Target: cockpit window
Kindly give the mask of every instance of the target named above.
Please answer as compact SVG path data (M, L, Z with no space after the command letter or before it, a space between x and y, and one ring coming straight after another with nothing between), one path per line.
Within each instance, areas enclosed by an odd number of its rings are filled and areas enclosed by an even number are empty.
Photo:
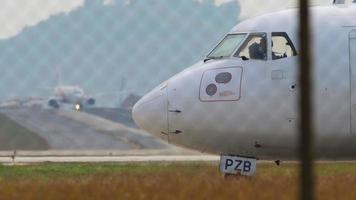
M281 59L293 56L296 56L297 54L296 50L292 42L286 33L282 32L273 32L272 35L272 44L271 42L272 48L272 59L275 60Z
M250 59L261 60L267 60L267 34L265 33L251 33L241 47L237 52L234 57L239 57L246 60Z
M218 45L207 57L207 58L216 59L228 57L230 57L243 40L245 39L246 35L247 34L230 34L226 36Z

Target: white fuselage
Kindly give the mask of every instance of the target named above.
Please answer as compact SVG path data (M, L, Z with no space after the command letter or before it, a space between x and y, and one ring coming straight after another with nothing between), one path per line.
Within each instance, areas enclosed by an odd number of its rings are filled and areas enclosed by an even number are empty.
M96 100L92 97L86 96L83 89L79 87L75 86L58 86L54 88L54 96L48 99L48 105L55 108L59 108L61 104L65 103L66 104L70 104L74 105L77 109L85 105L94 105Z
M272 46L273 36L283 33L287 34L297 52L299 48L297 10L293 9L264 15L247 20L234 27L228 34L246 34L246 39L255 34L263 33L267 40L267 59L246 59L236 56L238 52L242 50L244 42L239 44L231 56L212 59L199 62L163 83L141 99L134 107L133 114L136 123L142 128L155 135L172 143L206 152L252 156L263 159L295 159L297 155L298 139L298 95L303 95L298 93L298 54L293 55L279 59L274 58L272 51L277 51ZM329 159L356 159L356 6L346 6L318 7L312 8L312 16L313 78L313 96L314 116L313 116L317 157Z
M55 88L54 91L55 96L59 97L63 100L60 100L64 103L79 103L83 101L84 99L85 98L83 89L79 88L80 87L68 86L59 86Z

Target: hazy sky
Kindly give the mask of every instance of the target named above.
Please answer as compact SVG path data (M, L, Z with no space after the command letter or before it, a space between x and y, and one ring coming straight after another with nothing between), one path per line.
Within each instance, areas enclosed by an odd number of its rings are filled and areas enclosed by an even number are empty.
M268 12L276 11L281 10L287 8L292 8L297 6L298 0L262 0L264 1L258 0L237 0L240 2L241 8L240 18L245 18L262 14ZM314 5L325 5L332 4L332 0L311 0L311 4ZM263 2L262 4L260 3Z
M14 36L18 34L24 27L36 25L39 22L48 19L52 15L64 12L69 12L73 9L83 4L84 0L25 0L1 0L0 5L0 22L1 26L0 31L0 38L6 38Z
M84 0L28 0L1 0L0 5L0 22L1 26L0 33L0 39L8 38L16 35L22 31L27 26L33 26L42 21L47 19L52 15L69 12L83 5ZM267 12L279 10L290 7L295 7L297 0L263 0L265 1L257 0L215 0L216 6L231 1L239 1L241 5L241 12L240 17L245 18L253 16ZM315 3L326 4L331 2L333 0L313 0ZM109 4L114 2L116 0L103 0L103 4ZM122 0L129 4L131 0ZM195 0L194 1L202 2L206 0ZM261 4L263 1L263 7Z

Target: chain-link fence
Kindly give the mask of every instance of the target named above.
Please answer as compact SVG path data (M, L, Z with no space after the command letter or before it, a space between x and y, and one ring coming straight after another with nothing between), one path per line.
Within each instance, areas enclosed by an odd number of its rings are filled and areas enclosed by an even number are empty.
M296 7L299 1L287 1L269 0L262 4L256 1L202 0L167 1L161 0L102 1L98 0L56 1L49 2L37 0L29 2L5 1L1 3L0 57L1 79L0 92L2 120L0 149L76 149L159 149L172 147L152 137L138 128L131 118L131 109L139 99L161 83L168 101L161 102L166 108L165 118L151 130L166 141L182 143L200 151L217 153L214 148L224 152L251 154L250 145L255 149L252 154L258 154L262 151L284 158L292 154L297 143L298 105L298 67L299 45L297 31L297 14L289 15L283 13L277 16L287 16L284 21L271 15L260 14ZM325 71L318 71L316 78L320 94L316 99L318 106L316 122L320 131L327 133L330 137L324 140L331 140L336 126L343 133L350 131L351 123L350 103L337 106L340 97L345 100L351 91L341 90L344 84L330 84L340 82L334 76L341 73L336 67ZM330 55L340 53L339 49L349 45L344 38L333 35L333 40L339 44L338 48L329 48L330 35L320 33L321 40L316 41L317 45L323 48L325 59L314 59L317 65L328 64ZM167 84L166 80L183 70L187 74L195 72L202 74L193 79L184 79L185 83L174 82L175 78ZM265 54L250 54L254 44L265 44ZM247 134L244 140L231 138L231 133L237 130ZM332 5L330 0L318 0L311 4ZM331 149L324 149L328 156L338 155ZM204 132L216 132L213 136L204 139ZM229 70L217 69L222 62ZM342 75L346 78L350 68L345 68ZM184 70L198 62L193 71ZM347 66L346 59L340 59L339 64ZM230 34L226 35L235 25L243 21ZM250 19L254 16L260 16L258 22ZM234 146L245 147L238 151L234 150ZM353 24L344 24L350 30ZM319 124L330 119L327 125ZM187 131L189 137L181 138ZM272 132L277 137L271 137L268 132ZM227 55L234 59L222 59ZM226 148L218 148L222 144L226 144ZM150 124L157 123L147 118ZM276 146L277 152L269 146ZM237 86L230 90L230 85ZM196 135L189 132L201 133Z
M307 40L307 31L299 20L308 13L293 9L299 1L268 0L263 2L246 0L100 0L52 1L37 0L27 2L8 0L0 3L0 70L0 150L158 150L166 152L188 152L173 145L178 144L204 153L231 154L266 159L275 159L278 165L281 159L298 159L305 149L307 178L313 177L310 169L313 152L317 158L336 159L354 159L356 132L355 60L356 47L355 0L342 1L318 0L312 1L311 5L325 5L340 4L329 7L314 7L310 9L311 39ZM312 179L304 179L305 195L312 191ZM312 98L303 102L303 95ZM308 50L311 54L310 60L306 59ZM306 144L306 149L300 148L299 144ZM314 131L315 137L307 134ZM304 74L307 79L299 78Z
M161 82L203 58L225 34L239 21L240 5L238 1L224 2L202 1L166 1L154 0L122 1L81 0L77 1L34 1L25 3L20 1L3 1L0 19L3 25L0 34L0 46L1 84L0 88L1 108L3 115L2 136L0 148L4 150L17 149L29 149L33 150L44 149L117 149L162 148L166 146L153 139L147 139L140 134L134 134L127 128L136 127L131 118L130 110L138 99ZM124 128L116 127L111 122L123 123ZM80 113L67 113L77 109L86 112ZM100 119L108 120L103 123Z
M238 21L239 11L239 5L236 1L217 6L213 2L177 1L115 1L104 3L98 0L91 1L87 0L78 4L69 11L63 11L53 15L49 15L34 25L28 24L19 32L14 35L4 32L3 38L1 42L1 51L2 79L5 84L1 87L2 99L23 98L34 96L50 96L52 91L45 91L46 88L54 87L58 84L56 74L60 73L62 85L77 85L85 90L86 94L107 93L117 94L108 98L104 96L98 97L97 105L104 106L118 106L129 92L141 96L164 80L204 57L220 38ZM41 6L36 5L38 9L23 10L21 14L26 18L36 17L37 13L41 13ZM12 21L13 25L22 27L22 21ZM62 6L58 2L51 6ZM7 34L12 36L9 38L5 38ZM17 81L20 76L22 81Z

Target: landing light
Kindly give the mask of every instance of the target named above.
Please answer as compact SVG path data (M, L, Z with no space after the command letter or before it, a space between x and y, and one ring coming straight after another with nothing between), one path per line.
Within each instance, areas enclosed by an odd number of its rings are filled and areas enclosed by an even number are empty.
M76 111L79 111L81 108L80 104L76 104L75 107Z

